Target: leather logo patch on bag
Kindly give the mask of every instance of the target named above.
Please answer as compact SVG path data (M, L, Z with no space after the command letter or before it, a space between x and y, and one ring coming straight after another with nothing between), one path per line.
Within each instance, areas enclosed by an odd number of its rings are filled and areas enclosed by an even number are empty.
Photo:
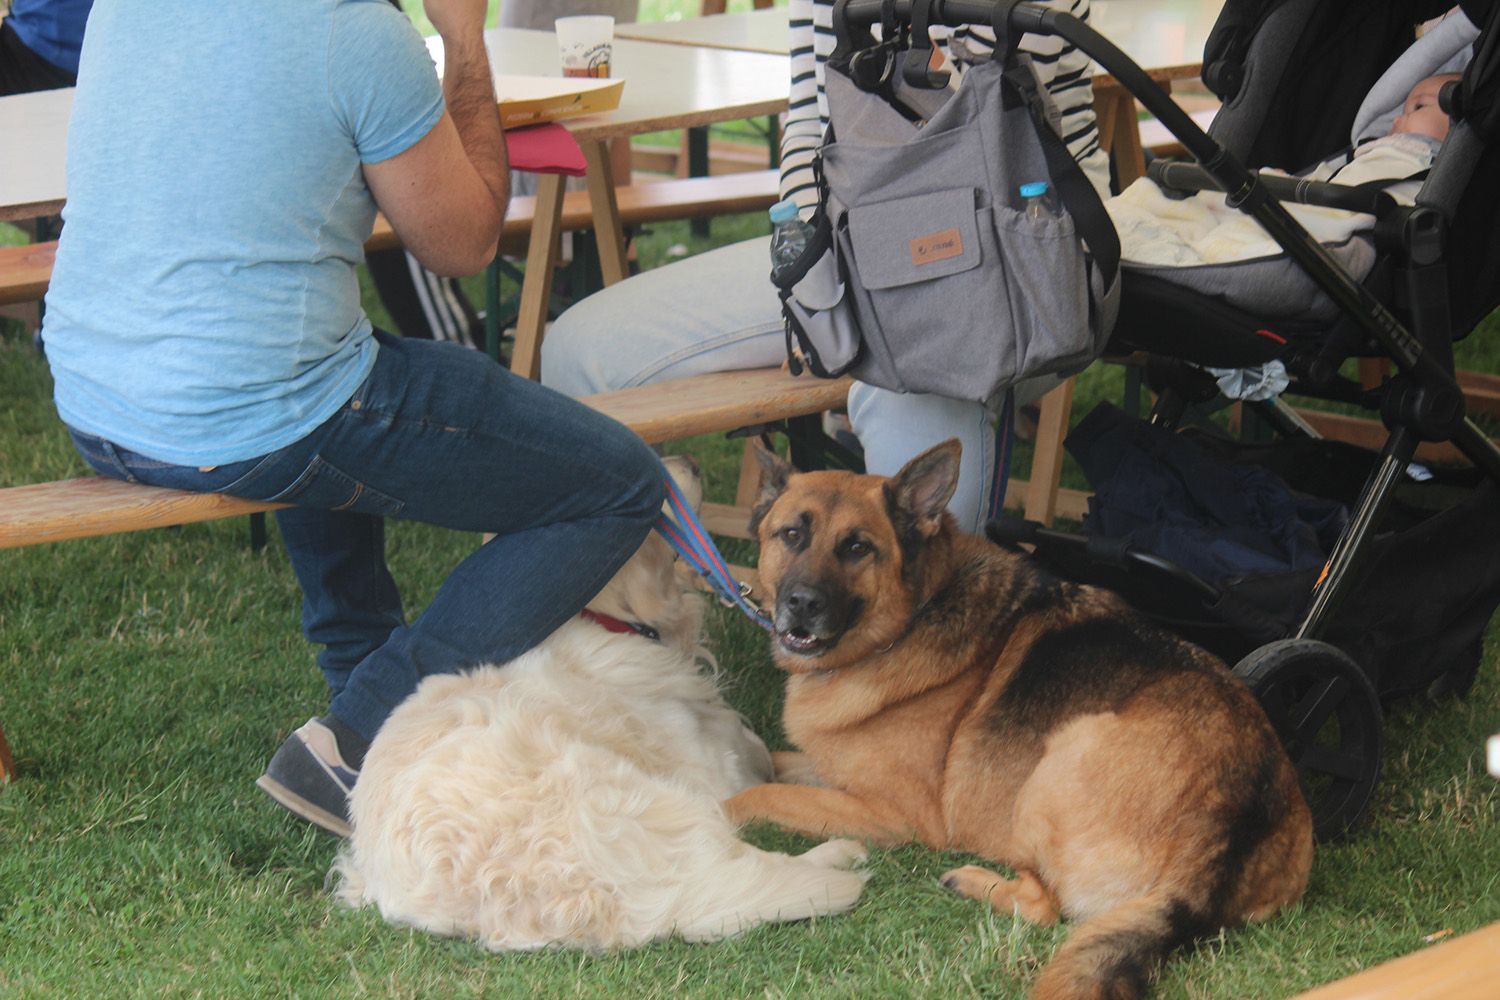
M912 264L918 266L948 259L962 255L964 247L959 228L950 228L914 238L908 242Z

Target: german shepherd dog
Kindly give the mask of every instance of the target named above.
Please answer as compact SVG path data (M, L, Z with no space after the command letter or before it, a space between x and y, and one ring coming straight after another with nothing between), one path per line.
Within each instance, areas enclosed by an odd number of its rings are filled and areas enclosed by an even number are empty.
M1138 997L1171 949L1219 929L1269 917L1303 895L1312 858L1312 823L1292 766L1253 694L1212 655L1146 622L1109 591L1056 580L1019 553L958 532L945 508L958 479L960 443L950 440L915 458L893 479L830 471L796 474L776 456L762 453L767 476L751 522L760 544L759 574L774 622L773 656L787 676L784 731L801 752L774 755L779 783L749 787L726 801L735 821L765 820L812 836L852 836L887 845L916 839L931 847L971 852L1015 870L1013 879L981 866L958 867L941 878L949 889L1045 925L1065 915L1081 923L1041 974L1031 994L1037 998Z

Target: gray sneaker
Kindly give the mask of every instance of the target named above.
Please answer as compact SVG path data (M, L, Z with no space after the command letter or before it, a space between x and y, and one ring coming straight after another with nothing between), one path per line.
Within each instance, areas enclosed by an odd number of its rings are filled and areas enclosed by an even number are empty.
M279 804L295 815L336 835L346 837L350 834L348 798L360 773L346 764L340 752L333 731L317 718L313 718L291 734L273 756L264 773L255 783Z

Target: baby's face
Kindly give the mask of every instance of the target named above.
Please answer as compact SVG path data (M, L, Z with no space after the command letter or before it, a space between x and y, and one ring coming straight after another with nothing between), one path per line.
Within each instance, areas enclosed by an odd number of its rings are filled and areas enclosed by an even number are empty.
M1443 74L1423 79L1412 89L1403 107L1403 113L1397 116L1393 123L1391 133L1415 133L1425 135L1437 140L1444 140L1450 127L1449 115L1439 107L1439 93L1446 82L1459 79L1461 74Z

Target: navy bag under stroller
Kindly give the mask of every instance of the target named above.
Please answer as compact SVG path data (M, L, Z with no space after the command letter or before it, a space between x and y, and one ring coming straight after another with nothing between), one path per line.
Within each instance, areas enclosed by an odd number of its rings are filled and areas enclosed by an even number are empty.
M1451 508L1476 513L1483 537L1456 536L1486 570L1500 560L1500 541L1493 528L1500 492L1477 481L1500 484L1500 452L1469 417L1454 375L1452 344L1496 308L1500 290L1500 5L1491 0L1464 0L1460 13L1474 39L1461 80L1444 86L1442 104L1453 124L1412 205L1400 205L1376 187L1347 187L1258 173L1260 167L1295 172L1347 148L1357 111L1388 68L1414 44L1416 26L1453 8L1454 0L1228 0L1204 51L1204 80L1224 104L1206 135L1136 64L1086 25L1069 15L1008 0L926 0L932 21L995 26L1000 45L1024 31L1060 35L1090 55L1161 121L1197 163L1152 163L1149 175L1168 191L1226 191L1230 205L1253 217L1329 301L1328 315L1264 318L1224 298L1156 275L1122 271L1121 306L1108 354L1166 359L1148 367L1159 395L1151 424L1162 430L1177 430L1190 402L1213 394L1217 385L1204 368L1241 369L1274 361L1284 366L1294 392L1378 410L1391 435L1381 453L1362 456L1340 448L1310 458L1310 465L1337 465L1363 487L1328 499L1346 502L1343 525L1321 565L1288 568L1299 584L1290 600L1281 578L1275 599L1205 580L1160 554L1102 536L1071 536L1014 520L991 524L990 535L1001 543L1030 542L1063 573L1109 582L1144 610L1180 627L1230 659L1266 707L1302 776L1320 837L1340 836L1364 814L1378 778L1383 747L1381 697L1436 685L1462 691L1464 667L1476 658L1473 621L1481 631L1500 593L1476 578L1458 650L1435 647L1410 670L1357 662L1372 650L1348 639L1366 574L1398 574L1410 563L1446 554L1427 532L1452 531L1455 515L1408 509L1409 469L1419 442L1451 442L1477 469ZM1286 211L1286 201L1374 215L1373 262L1366 275L1352 275ZM1341 374L1347 358L1388 357L1398 372L1372 390ZM1307 439L1307 427L1273 398L1249 405L1274 432ZM834 15L864 26L880 21L880 0L842 0ZM1192 621L1172 619L1185 602L1202 610ZM1391 549L1383 541L1403 533L1417 544ZM909 19L912 3L896 0L897 15Z

